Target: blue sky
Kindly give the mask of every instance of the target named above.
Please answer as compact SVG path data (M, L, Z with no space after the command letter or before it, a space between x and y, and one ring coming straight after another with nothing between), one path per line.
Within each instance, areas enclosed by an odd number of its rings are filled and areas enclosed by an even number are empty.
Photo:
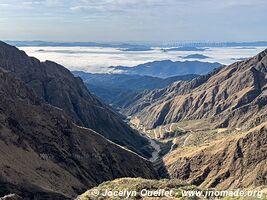
M267 40L267 28L266 24L267 14L267 0L154 0L34 0L0 0L0 40L38 40L61 41L182 41L186 40L237 41L246 41Z

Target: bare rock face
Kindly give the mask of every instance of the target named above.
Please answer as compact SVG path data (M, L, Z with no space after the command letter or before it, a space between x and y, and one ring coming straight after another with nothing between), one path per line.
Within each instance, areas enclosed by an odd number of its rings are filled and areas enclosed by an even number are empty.
M12 73L0 69L0 170L0 196L2 196L13 193L17 194L24 199L69 199L73 198L87 189L100 183L107 180L111 180L120 177L134 177L155 178L156 176L154 169L148 161L136 154L117 145L90 129L78 127L72 121L61 109L50 105L35 95L35 93L25 85L25 83L13 77Z
M199 119L206 118L210 119L220 127L240 127L249 128L259 124L267 119L266 109L267 101L267 49L256 56L241 62L238 62L231 65L220 68L207 75L198 77L189 82L177 82L164 89L157 90L139 95L136 101L124 108L124 112L129 115L135 115L140 119L140 123L149 128L154 128L159 125L167 124L187 119Z
M35 58L29 57L23 52L14 47L1 42L0 43L0 67L1 67L9 71L15 76L19 78L26 83L28 87L32 88L37 96L52 105L62 109L67 115L71 117L77 125L86 127L94 130L116 143L124 146L146 157L150 157L150 149L145 146L149 144L149 142L138 134L125 123L123 121L120 116L109 107L101 102L87 90L81 79L73 76L69 70L58 64L50 61L42 62Z
M202 187L213 188L215 187L220 189L255 188L262 186L267 185L267 138L267 124L266 122L261 125L240 136L236 136L216 142L205 148L202 148L187 155L176 156L180 153L175 151L168 155L165 161L167 169L171 177L185 180L195 185L199 185Z

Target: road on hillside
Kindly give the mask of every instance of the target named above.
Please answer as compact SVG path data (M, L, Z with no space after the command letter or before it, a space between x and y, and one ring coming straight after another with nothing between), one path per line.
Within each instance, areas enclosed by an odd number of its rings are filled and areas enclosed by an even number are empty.
M159 159L159 155L161 151L161 146L156 142L157 141L153 139L148 135L147 135L145 130L141 130L133 124L131 122L131 127L138 131L140 134L140 135L149 140L150 144L150 146L155 150L152 153L151 158L149 158L149 161L154 162L155 162ZM185 138L183 144L179 147L183 147L187 145L189 139L194 132L191 130L189 130L189 132ZM174 142L169 151L170 152L174 150L176 145ZM169 130L172 131L173 127L174 123L170 124ZM163 127L160 127L159 129L159 133L160 135L163 131ZM176 127L179 129L184 132L188 132L186 130L180 127ZM156 137L156 132L154 129L154 133ZM168 154L167 152L166 156Z

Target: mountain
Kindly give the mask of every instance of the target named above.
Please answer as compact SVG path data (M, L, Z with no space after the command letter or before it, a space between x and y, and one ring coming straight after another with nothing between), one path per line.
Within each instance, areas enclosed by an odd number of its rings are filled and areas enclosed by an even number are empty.
M140 98L130 105L128 105L128 115L136 115L142 125L148 128L154 128L159 125L177 122L182 120L199 119L206 118L215 123L217 127L230 127L249 128L259 124L267 119L267 70L267 49L256 56L241 62L237 62L231 65L222 67L206 75L198 77L189 82L179 81L166 88L157 90L140 95Z
M90 129L77 126L62 110L47 103L43 100L36 96L35 92L31 89L22 81L14 77L13 73L5 71L1 67L0 72L0 171L0 196L14 193L26 199L49 199L58 200L72 199L79 194L91 187L95 186L104 181L122 177L135 177L156 178L157 176L152 166L148 161L136 154L108 140L101 135Z
M258 46L265 47L267 46L267 41L263 41L239 42L204 42L206 41L200 42L177 42L165 43L158 46L171 47L197 47L201 48L214 47L216 48L221 47L228 47L245 48L254 48Z
M189 46L184 46L180 47L177 47L165 49L163 49L161 50L165 52L174 51L203 51L207 50L205 48L201 48Z
M107 43L85 42L60 42L38 41L11 41L9 40L5 42L11 45L18 46L69 46L69 47L73 46L94 47L105 47L122 48L149 47L166 47L173 48L186 47L184 48L193 47L217 47L215 48L222 47L227 47L248 48L255 48L255 46L261 46L266 47L267 45L267 41L244 42L173 42L169 43L155 42L145 42L123 43L116 42L112 43Z
M152 48L144 46L139 46L141 47L134 47L130 48L122 49L122 51L131 51L129 52L134 51L132 52L137 51L149 51L154 50Z
M204 59L209 58L209 57L202 54L190 54L192 55L184 56L185 57L181 56L181 58L188 59Z
M205 74L222 65L218 63L212 63L196 61L183 61L185 62L178 61L164 60L162 61L155 61L142 64L133 67L117 66L111 66L110 68L123 74L137 75L148 76L158 77L162 78L166 78L174 76L178 76L190 74Z
M133 94L131 95L135 95L140 92L144 90L150 90L158 88L163 88L178 80L190 80L198 76L193 74L181 76L176 76L164 79L155 77L135 75L117 74L93 74L80 71L73 71L72 73L76 76L81 77L83 81L91 92L100 98L100 99L109 104L113 104L113 106L120 106L115 103L120 101L123 96Z
M125 123L123 121L120 116L109 107L101 102L95 96L90 93L80 78L74 77L69 70L58 64L50 61L40 62L37 58L28 57L25 52L19 50L15 47L0 42L0 66L9 71L14 75L24 81L28 87L32 88L39 97L52 105L62 109L66 114L72 118L77 125L90 128L116 143L124 146L146 157L150 156L150 149L145 146L150 143Z
M9 40L4 42L11 45L20 47L27 46L31 47L35 46L46 47L70 47L78 47L76 46L83 47L96 47L111 48L130 49L137 49L141 48L140 49L150 48L149 45L140 44L120 43L121 42L115 43L107 43L87 42L59 42L41 41L11 41Z

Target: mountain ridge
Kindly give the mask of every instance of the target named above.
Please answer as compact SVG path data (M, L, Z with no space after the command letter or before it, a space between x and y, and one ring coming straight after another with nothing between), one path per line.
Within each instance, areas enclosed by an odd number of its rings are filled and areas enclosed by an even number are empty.
M116 72L117 71L124 74L137 75L150 76L162 78L166 78L174 76L193 74L198 74L200 75L208 73L216 68L220 67L222 65L219 63L213 63L197 61L179 61L164 60L160 61L155 61L142 64L133 67L119 66L113 66L108 67Z

